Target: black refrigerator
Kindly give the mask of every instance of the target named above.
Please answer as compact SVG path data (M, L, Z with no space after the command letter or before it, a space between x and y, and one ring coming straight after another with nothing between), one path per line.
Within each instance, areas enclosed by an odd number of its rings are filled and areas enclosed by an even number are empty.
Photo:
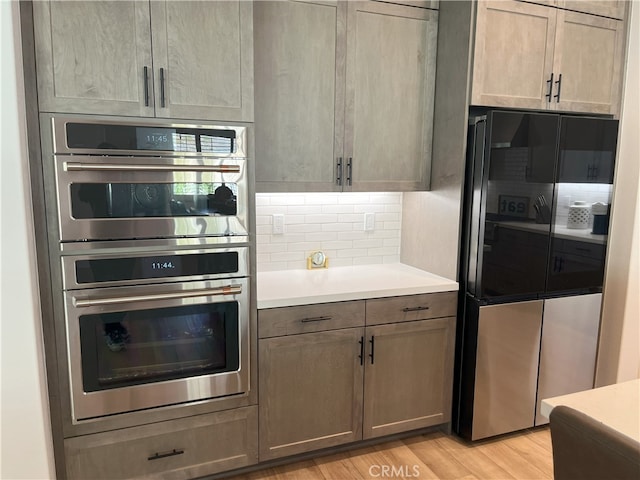
M615 119L547 113L487 110L471 112L469 123L460 262L460 291L453 421L453 429L466 439L477 440L546 423L539 411L541 399L593 387L601 299L617 138L618 123Z

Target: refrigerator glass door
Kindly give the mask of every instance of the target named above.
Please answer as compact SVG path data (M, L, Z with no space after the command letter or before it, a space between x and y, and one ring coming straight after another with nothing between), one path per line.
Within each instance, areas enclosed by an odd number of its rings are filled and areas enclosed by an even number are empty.
M535 295L544 292L551 224L551 207L553 200L557 138L559 117L555 115L514 112L491 112L489 121L488 138L485 155L489 160L485 169L483 206L484 210L481 246L482 253L480 291L475 292L476 296L482 298Z
M612 193L613 173L616 148L618 121L596 118L566 116L561 118L556 191L554 198L553 221L548 269L547 293L599 289L603 282L609 215Z

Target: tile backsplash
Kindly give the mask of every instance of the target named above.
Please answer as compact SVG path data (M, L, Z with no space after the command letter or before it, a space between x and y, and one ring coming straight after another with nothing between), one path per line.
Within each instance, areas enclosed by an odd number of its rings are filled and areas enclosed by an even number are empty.
M312 251L323 250L329 261L329 267L400 262L400 252L402 207L402 193L300 193L256 194L257 271L296 269L306 269L307 258ZM283 233L274 233L273 215L283 215L284 225ZM373 229L365 232L365 214L373 214Z

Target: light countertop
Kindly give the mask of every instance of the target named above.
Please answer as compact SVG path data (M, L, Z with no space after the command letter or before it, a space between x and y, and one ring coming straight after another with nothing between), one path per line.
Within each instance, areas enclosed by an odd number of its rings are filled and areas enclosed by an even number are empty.
M638 379L585 391L542 400L541 413L548 418L553 408L560 405L565 405L575 409L633 439L640 442L640 379Z
M397 263L342 267L330 267L326 269L302 270L289 270L258 272L257 279L257 305L259 309L310 304L395 296L454 291L458 291L458 282L403 264Z

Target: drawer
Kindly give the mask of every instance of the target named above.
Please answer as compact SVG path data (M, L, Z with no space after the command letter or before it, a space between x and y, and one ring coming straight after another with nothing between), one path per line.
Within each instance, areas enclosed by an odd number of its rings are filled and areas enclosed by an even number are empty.
M68 479L117 479L146 477L180 479L194 478L257 463L257 407L254 406L130 428L66 439L64 443Z
M344 302L329 303L258 310L258 330L259 338L264 338L322 331L362 326L365 324L365 301L350 301Z
M374 325L412 321L434 318L456 316L458 291L415 295L373 299L366 301L366 325Z

